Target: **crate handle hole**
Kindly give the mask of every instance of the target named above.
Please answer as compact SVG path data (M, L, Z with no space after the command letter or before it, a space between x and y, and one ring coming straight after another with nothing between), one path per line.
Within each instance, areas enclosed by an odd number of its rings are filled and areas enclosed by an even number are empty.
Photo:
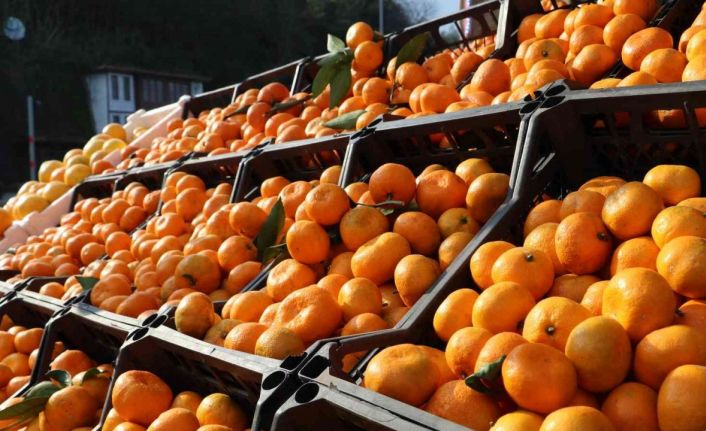
M319 390L319 386L317 384L309 382L302 386L295 394L295 401L300 404L309 402L315 399L318 394Z
M152 328L156 328L160 326L165 323L168 319L168 316L163 314L156 314L155 317L156 315L155 319L148 325Z
M302 355L296 356L290 356L285 359L281 364L281 368L289 370L295 370L306 358L308 354L304 353Z
M315 356L308 362L302 370L301 373L304 376L312 379L316 378L322 374L330 366L330 362L327 357L321 356Z
M532 112L538 107L540 103L536 100L534 100L523 105L521 109L520 110L520 114L523 115L528 114Z
M555 97L550 97L546 99L545 100L542 104L541 108L544 109L548 109L556 106L563 102L564 98L564 96L553 96Z
M275 388L281 384L284 380L287 374L283 371L279 370L267 376L263 381L262 385L262 389L267 390L271 390Z
M128 338L134 341L136 341L142 338L148 334L149 329L145 327L143 327L137 329L130 334Z
M158 314L158 313L155 312L144 319L142 323L143 326L150 326L153 321L155 320Z
M550 88L546 91L545 96L550 97L556 96L561 94L567 90L568 90L568 87L564 84L559 84Z

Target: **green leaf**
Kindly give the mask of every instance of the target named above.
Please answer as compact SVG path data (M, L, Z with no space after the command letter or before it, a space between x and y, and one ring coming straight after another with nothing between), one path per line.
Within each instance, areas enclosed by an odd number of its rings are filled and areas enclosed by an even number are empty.
M25 399L46 397L47 398L62 388L53 383L49 381L44 381L35 385L29 390L25 396Z
M323 57L317 61L317 64L322 67L331 66L337 66L346 63L350 66L352 62L353 58L353 54L350 49L346 49L328 54Z
M500 376L502 368L502 365L507 355L503 355L497 360L487 364L482 367L475 373L465 379L465 384L471 388L481 393L494 393L493 384Z
M269 116L279 112L284 111L292 107L303 104L312 97L309 95L300 99L294 99L283 102L275 103L269 111Z
M278 257L282 254L288 252L287 248L286 243L282 243L284 244L280 244L274 245L269 247L264 251L262 260L263 264L264 264Z
M97 367L93 367L86 371L82 379L82 384L86 382L86 381L98 376L107 372Z
M423 52L430 34L429 32L424 32L414 37L405 44L400 50L397 55L396 66L397 67L407 62L417 62Z
M357 110L339 116L325 123L323 126L338 130L348 130L355 129L357 120L362 114L366 112L365 110Z
M335 52L340 51L346 48L345 42L336 36L328 33L327 40L327 50L332 53Z
M316 97L322 93L330 82L334 75L336 71L335 67L332 65L327 65L320 68L312 84L312 95Z
M18 419L20 422L39 414L43 409L49 397L37 397L35 398L24 399L23 401L1 410L0 413L0 420L13 419Z
M53 370L46 373L46 376L51 379L58 381L61 387L66 387L71 385L71 375L67 371L61 370Z
M349 65L340 65L335 74L331 80L330 99L329 107L332 109L340 104L348 93L350 89L352 78Z
M88 291L92 289L100 279L93 277L89 277L79 276L81 277L76 277L83 290L84 291Z
M258 252L258 259L263 262L266 250L275 245L278 237L284 226L285 216L284 208L280 197L278 200L272 208L258 235L255 240Z

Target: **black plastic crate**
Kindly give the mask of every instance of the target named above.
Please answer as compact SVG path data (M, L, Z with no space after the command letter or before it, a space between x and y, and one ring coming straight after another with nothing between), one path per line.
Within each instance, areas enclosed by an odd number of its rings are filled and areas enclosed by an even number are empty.
M184 161L179 161L167 162L149 166L142 166L133 168L126 171L122 177L118 178L115 182L115 190L123 190L130 184L134 182L139 182L151 191L157 190L162 188L164 175L171 170L181 165Z
M111 196L115 189L115 182L121 178L125 173L121 171L112 173L92 176L88 177L82 182L76 186L73 192L70 207L71 211L79 201L88 198L97 198L99 199L109 197Z
M63 285L69 277L63 276L58 277L32 277L22 281L16 285L16 289L18 292L22 292L23 296L49 303L56 307L62 308L68 301L64 301L38 293L41 287L51 282L56 282Z
M153 322L154 327L147 326L139 329L130 335L120 350L115 369L115 377L129 370L142 370L149 371L157 375L167 383L175 394L181 391L188 390L197 392L204 396L217 392L225 393L232 397L251 417L267 413L256 409L261 390L263 376L277 365L276 361L218 347L192 338L165 327L159 327L160 322ZM103 411L102 422L112 407L109 395ZM112 391L114 378L110 390Z
M599 175L618 175L630 180L641 180L645 172L656 164L677 163L689 165L706 178L706 129L698 126L695 109L706 107L706 82L590 91L562 91L558 85L529 118L517 175L518 179L511 195L462 253L465 259L457 259L447 271L445 280L433 294L424 296L395 329L333 340L314 353L298 373L304 383L277 412L272 429L302 430L312 428L314 417L325 417L329 428L337 430L447 429L465 429L414 407L358 386L367 363L379 349L401 343L411 343L443 347L433 329L432 322L435 311L450 292L473 284L468 267L468 259L479 246L489 241L505 240L521 244L523 221L532 207L546 195L560 198L585 181ZM685 120L685 127L668 129L657 127L651 121L654 110L682 109ZM342 359L345 354L361 351L368 352L349 374L342 371Z
M306 57L249 77L234 86L234 98L242 94L249 89L260 88L267 84L274 82L278 82L282 83L289 88L292 95L310 88L318 68L312 67L315 59L311 57Z

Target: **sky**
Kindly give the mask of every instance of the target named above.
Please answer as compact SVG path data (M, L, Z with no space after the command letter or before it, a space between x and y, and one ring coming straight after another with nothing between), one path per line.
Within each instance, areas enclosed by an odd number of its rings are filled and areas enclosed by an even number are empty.
M433 0L430 2L425 2L433 7L429 12L429 19L449 14L458 10L459 8L459 0ZM416 0L408 0L413 2Z

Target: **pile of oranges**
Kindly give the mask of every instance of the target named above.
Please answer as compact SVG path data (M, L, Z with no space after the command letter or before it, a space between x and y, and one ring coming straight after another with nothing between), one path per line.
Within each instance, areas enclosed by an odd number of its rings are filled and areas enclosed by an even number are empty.
M129 237L128 233L134 230L156 211L159 203L160 190L151 192L142 184L135 182L130 184L123 190L115 191L111 197L102 199L88 198L80 201L75 205L74 210L63 216L58 227L47 228L41 235L29 237L25 244L18 246L13 254L7 253L0 257L0 268L20 271L20 275L9 282L36 276L70 276L79 274L82 267L86 266L97 265L101 258L123 243ZM65 292L54 284L43 286L44 293L54 297L61 297Z
M101 431L136 431L140 430L161 431L247 431L250 420L243 409L227 394L215 393L204 396L192 391L184 391L177 394L158 376L148 371L131 370L117 376L111 395L112 408L108 413Z
M63 161L55 160L49 160L42 163L38 173L38 181L28 181L19 190L16 196L12 197L0 210L0 233L4 232L12 222L21 220L34 212L40 212L66 193L71 187L76 185L89 176L114 171L115 167L104 158L113 151L118 151L127 146L127 134L123 127L118 124L112 123L105 126L101 134L96 135L89 140L83 149L74 149L67 152L64 157Z
M692 168L679 165L660 165L650 170L642 181L627 182L617 177L596 177L561 200L547 199L530 210L524 225L524 242L520 247L504 241L487 242L478 248L468 263L476 290L465 288L453 292L439 305L433 320L434 331L446 345L444 351L421 345L401 344L384 349L371 360L364 374L363 386L477 430L549 430L560 429L629 430L637 429L700 430L706 426L701 413L706 378L706 291L702 280L706 263L706 198L701 198L701 178Z
M17 325L13 325L9 319L3 319L0 332L0 402L15 394L29 382L31 373L37 361L41 339L44 332L43 328L27 328Z
M90 430L99 423L102 408L107 396L113 369L110 364L97 365L90 357L80 350L64 350L63 343L57 342L54 348L50 370L65 372L68 381L64 382L51 381L56 389L45 402L42 410L36 416L27 418L14 417L0 421L0 425L5 429L22 430ZM20 403L26 400L21 396L8 399L3 405L3 409Z

